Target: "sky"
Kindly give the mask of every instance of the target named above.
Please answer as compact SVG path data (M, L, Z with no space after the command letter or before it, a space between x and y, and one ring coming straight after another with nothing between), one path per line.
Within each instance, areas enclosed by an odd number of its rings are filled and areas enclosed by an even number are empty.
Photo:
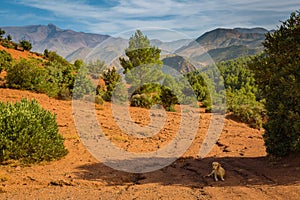
M148 37L151 39L158 38L162 40L169 41L182 38L196 38L208 31L218 28L226 28L245 27L249 28L258 27L262 27L269 30L277 28L282 22L289 18L290 13L300 9L300 0L189 0L99 0L1 0L0 15L0 26L46 25L52 23L62 29L69 29L82 32L93 33L106 34L117 37L120 36L130 36L136 29L145 30L150 30Z

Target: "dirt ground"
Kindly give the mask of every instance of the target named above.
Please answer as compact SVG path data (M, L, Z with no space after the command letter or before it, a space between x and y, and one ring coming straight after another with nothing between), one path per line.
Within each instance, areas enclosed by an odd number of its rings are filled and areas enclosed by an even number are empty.
M28 58L40 58L41 60L41 57L40 57L34 53L28 51L24 51L12 49L6 48L1 45L0 46L0 51L3 50L4 50L11 55L13 59L18 59L16 60L23 58L27 59Z
M14 102L24 98L35 99L46 109L56 114L60 133L65 139L65 146L69 150L69 154L61 160L29 166L24 166L13 162L9 164L0 166L0 199L143 199L272 199L300 199L300 158L285 158L279 161L271 161L267 158L262 136L263 130L253 129L229 115L226 117L222 134L210 153L204 158L199 158L199 151L209 124L211 116L200 109L201 115L197 134L190 147L183 156L168 166L156 171L139 174L129 173L115 170L105 165L92 156L82 143L76 131L75 124L73 119L72 102L52 99L43 94L36 94L31 92L6 89L0 89L0 100ZM128 151L134 152L153 151L166 144L173 138L181 118L180 111L167 113L165 125L158 135L148 138L134 138L123 133L118 127L113 118L110 104L106 103L102 105L96 105L97 118L102 127L105 136L118 146ZM226 171L225 181L216 182L210 177L203 177L211 171L210 165L214 161L220 162ZM137 108L130 108L131 119L137 124L143 126L149 124L150 117L148 110Z

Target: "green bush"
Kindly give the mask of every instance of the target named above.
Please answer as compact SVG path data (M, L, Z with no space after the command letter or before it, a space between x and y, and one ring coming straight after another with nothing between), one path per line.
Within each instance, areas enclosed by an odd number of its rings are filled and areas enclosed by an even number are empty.
M99 79L101 75L101 74L107 67L104 61L96 60L98 61L90 61L87 66L88 66L89 71L88 74L94 79Z
M164 86L162 86L160 96L161 103L164 108L168 111L173 111L175 110L174 105L178 103L178 100L176 96L173 91L169 88Z
M75 83L74 85L73 94L72 94L74 99L79 99L89 94L90 96L95 90L95 89L91 80L87 78L87 74L88 70L86 67L80 67L82 68L78 71Z
M7 39L5 39L1 41L0 42L2 46L7 48L10 49L14 49L17 44Z
M146 108L150 109L152 105L154 105L152 100L151 96L150 96L147 94L136 94L132 96L130 103L131 106Z
M0 73L3 70L7 70L12 64L13 59L12 59L11 55L4 50L1 50L0 53Z
M14 104L0 102L0 163L9 159L18 160L28 163L32 163L44 161L49 161L63 157L68 153L63 144L64 140L58 132L58 127L56 121L56 116L45 110L40 106L36 100L30 101L26 99L22 99L21 101Z
M103 99L106 101L111 101L113 93L116 88L116 87L121 80L121 75L118 74L116 68L114 67L112 68L107 68L101 75L105 83L105 91L103 95Z
M251 127L256 128L262 128L264 119L266 118L266 111L263 103L255 100L255 96L245 93L242 91L237 91L233 93L231 92L227 92L227 107L228 111L233 112L234 115L240 118L240 120L246 123L248 123Z
M18 63L8 68L7 73L6 79L8 86L8 87L18 89L37 91L43 92L43 86L48 76L47 74L47 70L44 68L40 66L40 62L34 59L30 60L21 59Z
M75 96L79 96L79 93L85 94L86 92L91 90L92 84L86 76L86 71L82 70L83 71L77 72L74 68L74 66L69 63L64 59L53 52L48 52L47 55L49 60L45 63L43 60L35 59L25 60L27 59L22 59L15 64L8 67L7 71L6 82L8 87L18 89L29 90L41 93L46 93L49 97L53 97L63 99L71 99L76 75L78 75L78 80L77 84L80 85Z
M132 95L130 101L130 105L132 106L146 108L150 109L153 105L161 103L160 98L161 89L159 84L155 84L147 83L149 84L145 84L135 90ZM130 90L134 90L134 88L130 88Z
M2 39L3 35L6 33L5 30L4 30L0 28L0 39Z
M21 40L23 41L20 41L20 46L25 50L30 51L32 49L32 45L29 41L25 40Z

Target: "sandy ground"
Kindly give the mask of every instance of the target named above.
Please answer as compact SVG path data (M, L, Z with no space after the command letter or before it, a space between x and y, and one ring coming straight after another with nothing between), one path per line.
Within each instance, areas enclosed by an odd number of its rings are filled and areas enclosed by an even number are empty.
M24 98L35 99L46 109L56 114L60 133L65 139L65 146L69 150L69 154L61 160L29 166L23 166L17 163L12 163L0 166L0 199L256 199L300 199L300 158L286 158L280 161L271 161L267 158L262 136L263 131L251 128L230 116L226 117L222 134L210 153L204 158L199 158L199 150L201 146L211 119L211 115L199 110L201 116L196 136L192 144L184 155L166 167L152 172L138 174L119 171L111 168L94 158L83 144L76 130L73 118L72 102L52 99L43 94L36 94L31 92L6 89L0 89L0 100L14 102ZM102 105L96 105L96 116L106 137L117 146L131 152L149 152L157 150L170 142L174 136L181 121L180 111L167 113L165 125L157 135L149 138L136 138L122 132L114 120L110 104L106 103ZM149 125L151 116L148 110L137 108L130 108L131 119L138 125L143 126ZM220 162L226 170L225 181L215 182L211 177L203 177L211 171L210 165L214 161Z

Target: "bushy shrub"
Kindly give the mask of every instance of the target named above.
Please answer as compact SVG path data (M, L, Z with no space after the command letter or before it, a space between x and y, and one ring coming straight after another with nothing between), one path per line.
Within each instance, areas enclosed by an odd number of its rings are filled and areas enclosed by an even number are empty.
M103 95L103 99L107 101L111 101L112 96L115 89L117 85L121 80L121 75L118 74L116 68L114 67L112 68L108 68L102 73L102 77L105 83L105 91Z
M38 91L42 92L43 84L45 84L45 82L48 76L47 75L47 70L39 65L41 65L40 61L34 60L29 60L21 59L18 63L8 68L7 71L6 82L7 80L8 87L18 89L30 90L34 91Z
M185 76L189 82L194 91L194 93L199 101L204 101L211 97L209 97L209 91L207 86L207 82L210 81L207 76L206 80L205 78L205 74L200 72L201 71L195 71L193 72L192 72L185 74Z
M266 120L266 111L263 103L255 100L255 96L254 96L250 94L243 93L242 91L236 91L235 93L229 92L227 92L227 109L231 112L236 116L240 118L240 120L244 122L249 124L251 127L256 128L262 128L263 122L265 118Z
M104 100L103 100L102 96L98 95L96 95L94 100L95 104L103 105L104 104Z
M168 111L173 111L175 110L174 105L178 103L178 99L174 93L170 88L166 87L163 86L161 89L160 98L162 106Z
M74 86L73 93L73 95L72 95L74 99L79 99L83 97L84 97L84 95L92 94L95 90L93 84L90 79L87 78L87 71L88 71L86 67L80 67L82 68L78 71L76 79Z
M136 94L131 97L130 105L132 106L146 108L150 109L153 104L152 97L147 94Z
M32 49L32 45L29 41L25 40L21 40L23 41L20 41L20 46L25 50L30 51Z
M8 39L4 39L0 41L0 42L2 46L7 48L10 49L14 49L15 47L16 45L17 47L17 44L13 42Z
M98 61L90 61L87 66L89 71L88 74L94 79L99 79L102 73L107 67L104 61L96 60Z
M70 89L67 87L63 85L61 89L60 88L60 92L58 98L58 99L65 100L70 100L72 99L72 95Z
M82 70L76 71L75 67L68 62L60 56L53 52L45 51L48 59L47 63L39 59L29 59L31 60L22 59L15 64L8 67L7 71L6 82L8 87L18 89L29 90L41 93L45 93L50 97L58 98L68 100L72 98L73 89L76 76L77 76L77 83L74 97L78 98L90 92L94 89L92 84L87 75L87 71L84 65Z
M44 161L49 161L60 158L66 155L68 152L65 148L63 143L64 141L62 137L58 132L58 127L56 121L56 116L45 110L40 106L36 100L30 101L26 99L22 99L21 101L14 104L0 102L0 161L2 162L9 159L20 160L27 163L32 163Z
M44 67L42 62L36 59L28 60L22 59L14 65L10 66L7 71L7 75L6 78L8 87L18 89L29 90L41 93L44 93L51 97L59 97L62 87L63 80L63 76L62 72L59 68L48 65Z
M0 74L2 70L6 70L7 69L12 65L12 60L13 62L12 56L10 54L3 50L1 50L0 53Z
M130 105L132 106L146 108L150 109L153 105L161 103L160 98L161 89L159 84L153 84L147 83L149 84L145 84L138 88L133 88L133 87L129 89L131 91L130 93L132 93L132 90L136 89L135 90L132 95L130 99Z
M48 73L47 81L48 85L51 85L52 89L53 90L50 91L44 92L51 97L59 97L57 98L68 100L72 98L72 91L76 75L76 73L73 68L73 66L68 63L62 58L56 54L52 52L48 52L48 56L51 56L51 60L49 57L49 61L45 64L45 68L47 69Z

